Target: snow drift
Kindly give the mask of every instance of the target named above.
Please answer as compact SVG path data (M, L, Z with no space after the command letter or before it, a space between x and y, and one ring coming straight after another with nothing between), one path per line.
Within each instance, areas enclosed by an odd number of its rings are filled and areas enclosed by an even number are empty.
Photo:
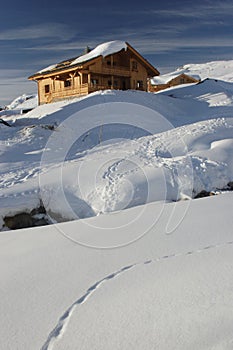
M211 191L226 188L228 183L233 179L232 161L230 156L232 148L232 103L233 89L231 83L208 80L194 86L178 88L158 94L151 94L133 91L110 91L98 92L86 97L39 106L25 116L8 117L8 121L14 128L3 127L2 139L1 168L1 218L21 212L30 212L42 202L53 220L60 221L82 218L123 209L155 201L176 201L182 199L192 198L202 190Z

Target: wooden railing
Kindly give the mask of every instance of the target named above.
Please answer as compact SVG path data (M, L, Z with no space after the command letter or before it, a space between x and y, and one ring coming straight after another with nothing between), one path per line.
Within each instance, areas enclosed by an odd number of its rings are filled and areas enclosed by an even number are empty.
M88 84L83 84L79 87L71 87L73 86L62 88L64 89L54 90L51 92L52 96L53 99L65 97L68 97L78 95L84 95L88 94L89 90L89 88Z
M99 85L89 84L88 89L89 94L91 92L102 90L106 90L111 89L111 86L103 85Z
M87 84L83 84L79 87L71 87L73 86L66 87L62 89L57 90L53 90L48 94L47 95L48 99L51 101L55 99L63 98L82 95L87 95L87 94L95 91L111 89L111 87L106 85L99 85L89 84L85 83Z
M130 75L130 69L129 67L119 66L113 66L104 65L101 69L95 68L94 67L92 71L93 73L102 74L107 74L109 75L129 77Z

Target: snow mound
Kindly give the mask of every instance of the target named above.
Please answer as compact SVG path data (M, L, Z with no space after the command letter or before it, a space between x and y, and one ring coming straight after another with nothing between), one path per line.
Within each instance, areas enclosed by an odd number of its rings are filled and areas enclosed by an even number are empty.
M76 146L66 154L66 141L72 136L71 129L60 126L54 131L38 126L21 130L21 144L24 149L24 155L20 157L19 146L11 148L12 160L16 159L20 167L15 164L10 173L7 168L2 172L1 187L2 216L10 212L14 213L38 206L41 200L53 220L60 221L84 218L110 212L117 211L155 201L175 201L185 198L192 198L202 190L211 191L226 188L228 183L233 180L233 163L231 155L233 144L233 118L219 118L180 127L152 135L111 144L99 144L91 150L77 153ZM51 137L45 148L42 143L38 144L38 136L43 134ZM77 117L76 124L72 121L72 126L75 131L80 122ZM40 159L42 154L42 159L40 164L35 160ZM32 144L37 145L33 151ZM31 151L26 151L29 145ZM61 132L63 136L61 142Z
M214 79L206 79L201 82L194 85L186 85L182 87L173 87L157 93L175 98L193 100L191 99L201 102L207 103L209 107L227 107L233 105L233 85L232 83ZM213 111L215 109L210 109Z
M154 201L176 201L180 199L193 197L202 190L209 191L225 187L232 179L232 118L233 114L232 103L232 83L212 80L206 80L201 83L187 87L172 89L159 94L134 91L117 91L109 90L97 92L85 97L39 106L27 114L8 118L8 122L14 127L2 127L0 160L1 164L1 215L16 214L22 211L31 211L43 199L45 207L57 221L69 220L112 212Z
M33 109L38 106L38 98L37 94L23 94L12 101L7 107L7 109L11 110L18 109Z
M86 96L39 106L25 116L17 116L17 125L25 125L46 123L45 124L61 123L72 114L93 106L103 105L109 103L125 103L144 106L161 115L170 123L175 127L196 122L202 120L212 119L214 117L232 117L233 86L232 83L212 80L210 79L198 84L173 88L168 89L155 94L145 92L129 90L125 91L109 90L99 91ZM208 101L211 100L211 109ZM117 109L116 111L116 122L117 120ZM156 121L156 115L153 120ZM131 122L134 120L131 117Z
M207 78L218 79L230 82L233 82L233 60L226 60L222 61L213 61L205 63L199 64L187 64L180 68L175 72L180 73L182 73L194 75L198 75L200 76L202 80Z
M125 209L134 206L155 201L176 201L183 198L191 198L203 190L209 191L224 188L233 178L233 162L230 156L233 145L233 119L218 119L178 128L152 136L148 136L131 141L123 141L117 145L100 146L88 153L83 158L62 164L62 179L59 175L61 171L60 166L54 166L41 179L41 193L48 211L59 213L70 219L71 218L83 217L84 213L88 216Z

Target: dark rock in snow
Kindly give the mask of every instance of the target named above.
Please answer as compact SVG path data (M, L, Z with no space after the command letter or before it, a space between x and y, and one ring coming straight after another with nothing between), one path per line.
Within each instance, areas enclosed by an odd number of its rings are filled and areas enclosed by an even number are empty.
M215 195L215 193L211 191L210 192L203 190L197 194L194 198L195 199L202 198Z
M40 207L34 209L29 213L24 212L11 216L6 216L4 219L5 226L12 230L31 227L48 225L50 223L48 218L46 214L46 211L43 205L40 205Z
M33 224L33 220L32 216L28 213L20 213L13 216L7 216L4 218L5 226L6 226L11 229L17 229L26 228L34 226Z

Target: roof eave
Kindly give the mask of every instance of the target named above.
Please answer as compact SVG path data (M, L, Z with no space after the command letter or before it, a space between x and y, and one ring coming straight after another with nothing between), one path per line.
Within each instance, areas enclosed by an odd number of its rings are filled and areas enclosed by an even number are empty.
M33 74L33 75L28 77L29 80L35 80L39 78L42 78L55 75L59 73L65 73L68 71L72 71L78 69L82 70L81 69L85 68L85 65L88 64L93 61L93 62L103 56L100 55L99 56L92 58L89 60L84 62L78 63L74 65L70 65L66 67L62 67L51 70Z
M40 73L36 73L28 77L29 80L35 80L39 78L44 78L50 76L57 75L59 73L66 73L68 70L69 72L77 69L83 69L83 66L79 64L78 64L71 67L72 66L67 66L66 68L62 67L63 68L54 69L49 71L45 71Z
M147 67L147 69L151 71L151 77L156 75L160 75L160 72L148 61L136 50L127 42L126 43L127 47L138 57L140 58Z

